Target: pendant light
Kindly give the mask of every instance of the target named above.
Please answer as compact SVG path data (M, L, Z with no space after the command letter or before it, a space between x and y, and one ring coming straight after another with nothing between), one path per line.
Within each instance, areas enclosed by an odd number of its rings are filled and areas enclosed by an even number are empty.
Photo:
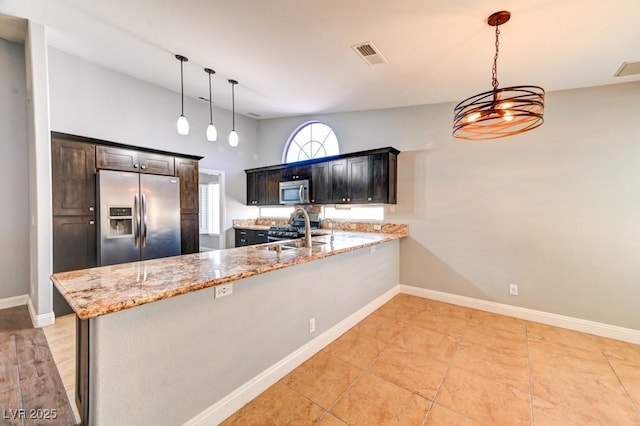
M544 98L545 90L538 86L516 86L498 89L497 62L499 50L499 26L507 22L510 18L510 11L499 11L488 17L487 24L495 27L495 52L492 71L492 90L465 99L454 108L454 117L453 136L460 139L481 140L500 138L525 132L538 127L543 124Z
M235 129L235 95L234 88L238 83L238 81L231 79L227 80L232 86L232 130L229 135L229 145L233 147L238 147L238 135Z
M210 117L210 122L207 128L206 133L207 140L214 142L217 140L217 130L213 123L212 118L212 100L211 79L211 75L216 73L215 71L209 68L205 68L204 70L209 76L209 95Z
M177 124L177 130L179 134L184 135L188 135L189 131L189 124L184 114L184 99L183 76L183 63L189 59L181 55L175 55L176 59L180 60L181 80L181 114L178 119Z

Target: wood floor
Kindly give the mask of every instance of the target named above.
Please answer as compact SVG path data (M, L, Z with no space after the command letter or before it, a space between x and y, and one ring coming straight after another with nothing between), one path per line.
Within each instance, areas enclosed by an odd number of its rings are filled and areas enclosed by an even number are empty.
M75 419L69 401L44 333L42 329L33 328L26 305L7 309L0 310L0 423L6 425L74 425Z

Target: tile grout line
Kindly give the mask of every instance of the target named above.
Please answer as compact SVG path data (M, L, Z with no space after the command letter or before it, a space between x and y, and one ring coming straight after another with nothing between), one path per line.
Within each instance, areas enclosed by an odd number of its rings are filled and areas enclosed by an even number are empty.
M426 415L422 422L422 426L425 426L430 414L434 404L435 404L438 394L442 386L449 371L454 358L457 352L459 346L468 327L472 317L468 318L464 328L460 334L458 340L445 370L439 383L437 387L430 405ZM458 413L464 416L468 418L466 414Z
M605 358L609 366L616 377L619 383L622 387L624 391L625 394L630 401L633 406L636 410L637 415L640 417L640 408L636 403L629 393L626 386L624 384L616 371L609 358L603 349L601 347L601 352L602 354Z
M525 320L525 333L527 349L528 376L529 381L530 397L530 405L531 421L531 425L534 426L535 424L535 414L533 402L534 400L533 386L532 367L530 351L529 346L529 322Z

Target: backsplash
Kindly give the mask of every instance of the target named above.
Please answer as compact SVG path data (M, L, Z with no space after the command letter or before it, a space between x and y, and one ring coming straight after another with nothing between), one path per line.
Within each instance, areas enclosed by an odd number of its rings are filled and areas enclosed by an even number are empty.
M350 221L338 220L323 220L320 225L321 229L331 229L332 222L335 230L355 232L365 232L378 233L395 234L401 236L408 236L409 233L407 224ZM288 219L280 218L259 218L255 219L234 219L233 224L234 228L238 228L258 226L279 226L288 224Z

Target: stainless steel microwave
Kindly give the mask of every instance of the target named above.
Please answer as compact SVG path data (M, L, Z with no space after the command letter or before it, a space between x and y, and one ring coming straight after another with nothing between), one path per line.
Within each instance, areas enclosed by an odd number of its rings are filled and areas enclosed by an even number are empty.
M280 204L305 204L309 203L309 191L310 187L309 180L298 180L294 181L279 182L279 200Z

